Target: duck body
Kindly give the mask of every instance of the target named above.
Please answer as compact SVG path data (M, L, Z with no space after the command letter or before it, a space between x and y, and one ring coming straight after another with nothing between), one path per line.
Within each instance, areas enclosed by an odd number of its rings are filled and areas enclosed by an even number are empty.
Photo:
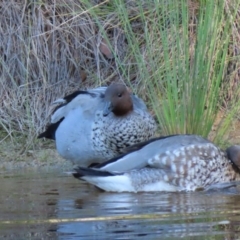
M56 140L56 148L58 152L63 158L67 159L80 166L88 166L94 163L100 163L121 153L123 149L139 142L149 139L154 135L156 128L156 124L153 118L148 112L144 102L136 96L127 92L125 86L120 83L120 91L117 86L113 85L112 89L108 87L102 87L86 91L79 91L55 102L61 103L54 112L51 118L51 123L45 132L39 135L39 137L46 137ZM126 102L122 110L116 108L123 103ZM120 102L113 106L119 97ZM128 95L125 98L124 94ZM117 98L115 101L113 98Z
M223 183L240 180L240 176L238 167L232 161L227 158L227 154L216 146L211 142L197 135L173 135L154 139L129 148L127 153L98 165L93 168L77 168L73 174L76 178L84 180L106 191L121 192L141 192L164 191L193 191L199 189L203 189L217 183Z

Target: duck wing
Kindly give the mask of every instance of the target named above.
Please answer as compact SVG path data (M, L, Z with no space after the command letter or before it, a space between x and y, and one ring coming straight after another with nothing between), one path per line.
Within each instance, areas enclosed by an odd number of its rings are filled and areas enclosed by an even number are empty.
M184 154L189 157L193 156L198 154L198 149L194 150L193 146L202 146L209 145L214 146L211 142L199 136L195 135L172 135L170 136L162 137L147 141L143 143L137 144L132 147L128 148L128 152L111 159L101 164L96 165L94 168L107 171L114 172L126 172L134 169L138 169L149 166L155 168L167 168L167 166L170 166L172 161L175 163L179 162L179 163L185 159L183 156ZM180 153L183 155L178 155Z
M92 109L93 112L99 105L99 104L103 104L104 94L106 90L106 87L99 87L101 88L97 88L85 91L77 91L71 94L66 96L62 99L57 99L53 104L57 103L61 103L60 105L55 108L51 117L51 123L55 123L59 121L61 119L67 116L68 113L72 110L76 108L82 108L83 110L87 110Z
M73 110L77 108L81 109L81 111L85 112L88 114L95 114L95 111L99 105L99 104L103 104L103 100L105 91L106 91L106 87L98 87L100 88L90 89L92 90L82 91L83 90L76 91L68 95L61 99L58 99L52 103L54 104L58 104L54 110L53 111L50 124L48 124L45 131L38 135L38 138L42 138L44 137L46 138L55 140L55 133L59 125L68 114Z

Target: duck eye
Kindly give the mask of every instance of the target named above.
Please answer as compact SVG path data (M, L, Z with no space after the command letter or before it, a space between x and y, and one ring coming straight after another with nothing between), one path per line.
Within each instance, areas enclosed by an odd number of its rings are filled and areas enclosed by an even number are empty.
M122 95L120 92L118 95L119 98L123 96Z

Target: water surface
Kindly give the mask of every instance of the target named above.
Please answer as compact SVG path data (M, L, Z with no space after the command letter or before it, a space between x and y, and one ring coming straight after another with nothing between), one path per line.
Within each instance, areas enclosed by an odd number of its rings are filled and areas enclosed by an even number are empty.
M240 233L240 192L234 188L223 191L218 191L186 193L106 193L56 170L51 172L0 172L0 239L66 239L70 240L83 239L177 239L237 239Z

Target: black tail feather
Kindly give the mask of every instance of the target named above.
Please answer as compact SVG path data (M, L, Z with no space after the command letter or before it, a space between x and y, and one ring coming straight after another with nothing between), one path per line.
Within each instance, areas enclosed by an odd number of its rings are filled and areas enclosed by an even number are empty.
M79 95L82 94L92 94L87 91L82 90L78 90L68 95L64 96L64 100L68 103L70 102Z
M46 131L40 134L39 134L37 138L46 138L50 139L55 140L55 133L59 125L62 121L65 118L61 118L58 122L50 124L49 126L48 124Z
M86 176L93 176L106 177L110 176L121 175L121 173L113 173L106 171L102 171L98 169L90 168L80 167L78 167L73 170L76 171L71 174L76 178L80 178Z

